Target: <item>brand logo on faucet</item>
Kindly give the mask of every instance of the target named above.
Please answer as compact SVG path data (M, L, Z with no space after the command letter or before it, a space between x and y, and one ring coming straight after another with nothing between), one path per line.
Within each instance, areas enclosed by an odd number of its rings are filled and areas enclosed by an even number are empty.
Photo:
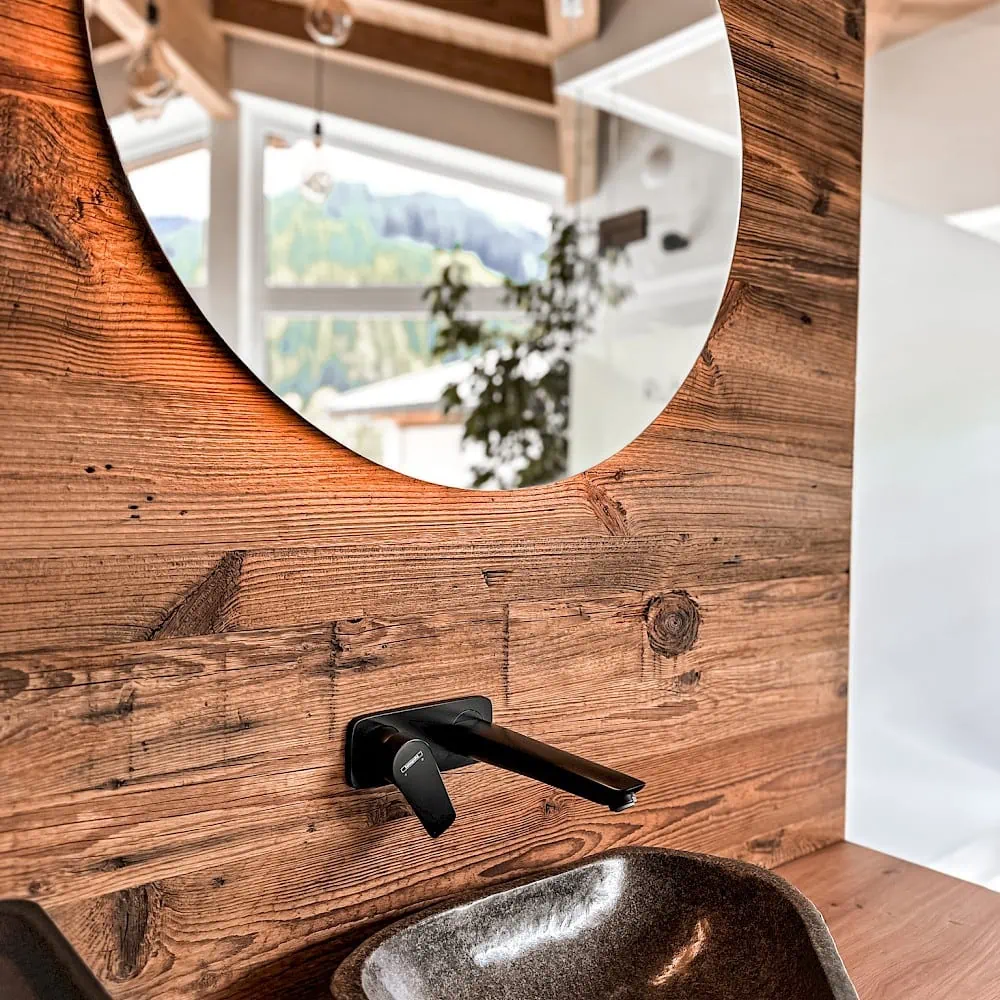
M401 766L400 771L404 775L417 763L424 759L424 753L421 749L412 757Z

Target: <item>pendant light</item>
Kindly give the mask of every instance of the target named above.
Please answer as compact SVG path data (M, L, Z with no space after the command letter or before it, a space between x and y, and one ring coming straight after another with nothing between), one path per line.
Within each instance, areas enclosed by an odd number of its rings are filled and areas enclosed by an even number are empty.
M176 74L165 55L159 33L160 27L160 13L156 0L149 0L146 7L146 31L141 45L128 62L126 69L126 78L130 101L135 105L147 108L162 108L178 91Z
M146 105L140 104L130 93L127 98L126 107L136 121L141 122L146 121L150 122L155 121L162 117L164 111L165 105Z
M325 202L334 185L334 157L333 150L325 144L321 115L323 58L317 55L315 66L317 117L314 126L312 139L302 144L303 154L301 169L300 194L308 200L319 203Z
M325 202L334 186L334 152L324 141L322 120L323 78L325 58L317 53L315 64L315 104L317 116L311 142L305 147L302 165L300 192L308 200L319 203ZM314 0L305 11L305 29L317 45L327 48L339 48L348 41L353 24L353 16L345 0Z
M354 22L353 13L345 0L313 0L307 6L305 14L305 29L315 43L328 47L340 47L348 41Z
M300 193L308 200L318 203L324 203L334 187L334 178L333 174L334 162L333 150L325 144L321 124L318 119L314 127L313 139L305 145L300 184Z

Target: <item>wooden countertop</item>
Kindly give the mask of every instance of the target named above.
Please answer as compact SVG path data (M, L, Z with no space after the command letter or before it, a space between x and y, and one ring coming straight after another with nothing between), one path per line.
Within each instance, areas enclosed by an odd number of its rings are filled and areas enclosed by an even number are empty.
M842 843L781 866L777 871L812 900L825 917L861 1000L1000 1000L1000 894L852 844Z

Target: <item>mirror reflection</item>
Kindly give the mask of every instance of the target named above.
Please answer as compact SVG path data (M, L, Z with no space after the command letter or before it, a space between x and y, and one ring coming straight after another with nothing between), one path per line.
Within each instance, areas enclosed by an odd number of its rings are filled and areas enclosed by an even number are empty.
M419 479L463 488L510 489L552 482L587 469L619 452L654 420L684 381L703 347L724 291L735 243L741 188L741 141L735 78L723 21L714 0L661 4L638 0L506 0L480 6L443 0L155 0L91 0L87 8L93 59L105 113L138 202L178 275L222 336L272 391L330 437L374 461Z

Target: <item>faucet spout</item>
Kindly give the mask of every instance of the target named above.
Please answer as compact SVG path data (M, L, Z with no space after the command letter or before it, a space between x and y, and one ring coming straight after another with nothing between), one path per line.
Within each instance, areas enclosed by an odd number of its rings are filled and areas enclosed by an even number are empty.
M432 838L440 835L454 820L455 814L440 774L481 761L535 780L619 812L634 806L644 781L493 724L491 700L480 695L359 716L349 724L346 745L346 777L352 788L365 789L396 785Z
M451 752L519 774L606 807L615 812L621 812L635 805L637 796L645 782L587 759L567 752L466 713L450 725L432 725L427 732L433 740Z

